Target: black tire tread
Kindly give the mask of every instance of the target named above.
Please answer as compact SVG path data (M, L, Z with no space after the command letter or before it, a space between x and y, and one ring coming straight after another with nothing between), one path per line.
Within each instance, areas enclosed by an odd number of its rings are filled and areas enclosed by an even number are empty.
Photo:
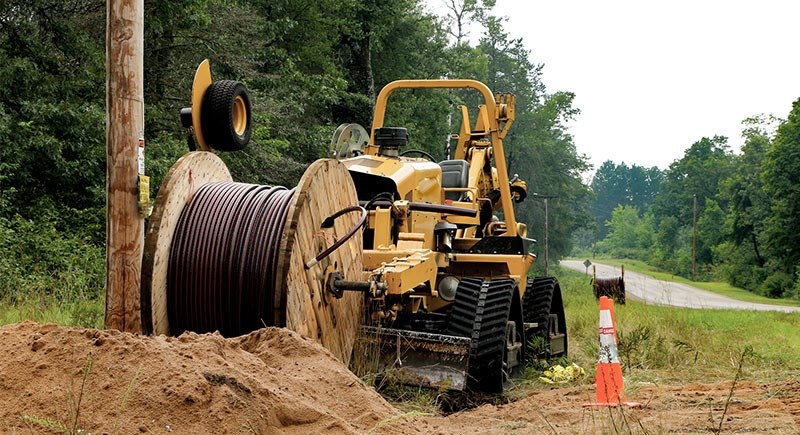
M252 130L251 125L252 115L249 94L242 83L234 80L220 80L212 83L207 90L203 99L201 116L204 139L210 147L220 151L234 151L243 149L249 142ZM247 112L246 114L248 121L246 129L242 135L238 135L233 127L233 101L237 96L241 96L245 102Z

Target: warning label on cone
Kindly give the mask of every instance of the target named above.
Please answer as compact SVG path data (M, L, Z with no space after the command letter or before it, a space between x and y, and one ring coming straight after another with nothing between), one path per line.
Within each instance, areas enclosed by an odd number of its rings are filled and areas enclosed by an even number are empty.
M619 363L619 359L612 314L610 310L600 310L599 334L600 354L599 363Z

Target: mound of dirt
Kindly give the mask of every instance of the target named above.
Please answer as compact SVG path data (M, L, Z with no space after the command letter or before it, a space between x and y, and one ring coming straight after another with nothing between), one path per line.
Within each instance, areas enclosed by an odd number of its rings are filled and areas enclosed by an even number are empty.
M324 348L286 329L266 328L238 338L226 339L217 334L184 334L177 338L140 336L123 332L63 328L26 322L0 328L0 424L2 433L44 433L48 429L79 428L85 433L181 433L190 434L213 433L299 434L320 433L364 433L399 413L377 393L367 387Z
M35 433L129 434L144 433L215 434L430 434L651 433L710 433L720 429L727 433L800 433L800 381L792 380L762 384L746 381L711 384L692 383L681 386L644 384L632 386L632 399L643 403L642 409L586 408L582 405L594 401L594 387L588 384L530 391L515 403L482 406L447 416L431 416L413 412L401 413L353 374L324 348L286 329L266 328L241 337L226 339L217 334L186 333L178 337L149 337L120 332L65 328L28 322L0 327L0 433Z

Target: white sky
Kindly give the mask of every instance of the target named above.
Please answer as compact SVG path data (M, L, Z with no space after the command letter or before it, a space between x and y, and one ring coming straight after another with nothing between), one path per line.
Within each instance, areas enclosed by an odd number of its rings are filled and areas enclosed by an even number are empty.
M728 137L731 149L738 152L741 145L741 120L756 114L767 112L786 119L794 100L800 98L800 2L793 0L672 0L668 1L638 0L497 0L494 15L508 17L505 27L512 38L522 37L534 63L544 63L543 80L549 92L572 91L577 95L574 104L582 112L568 125L579 153L587 155L595 168L607 160L663 169L682 157L687 148L704 136L723 135ZM426 0L429 8L441 14L444 0ZM476 29L470 36L474 39L481 35Z

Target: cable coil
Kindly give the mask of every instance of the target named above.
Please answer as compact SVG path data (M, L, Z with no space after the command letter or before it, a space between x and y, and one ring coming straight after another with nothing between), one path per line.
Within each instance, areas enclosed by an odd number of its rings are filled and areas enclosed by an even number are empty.
M176 335L188 330L200 333L218 331L224 336L240 335L262 327L275 325L274 296L279 290L276 280L281 239L295 189L231 182L215 182L201 186L181 213L170 251L167 281L167 311L172 332Z
M592 282L595 298L598 299L602 296L606 296L613 299L620 304L625 304L625 283L623 277L611 278L598 278L594 277Z

